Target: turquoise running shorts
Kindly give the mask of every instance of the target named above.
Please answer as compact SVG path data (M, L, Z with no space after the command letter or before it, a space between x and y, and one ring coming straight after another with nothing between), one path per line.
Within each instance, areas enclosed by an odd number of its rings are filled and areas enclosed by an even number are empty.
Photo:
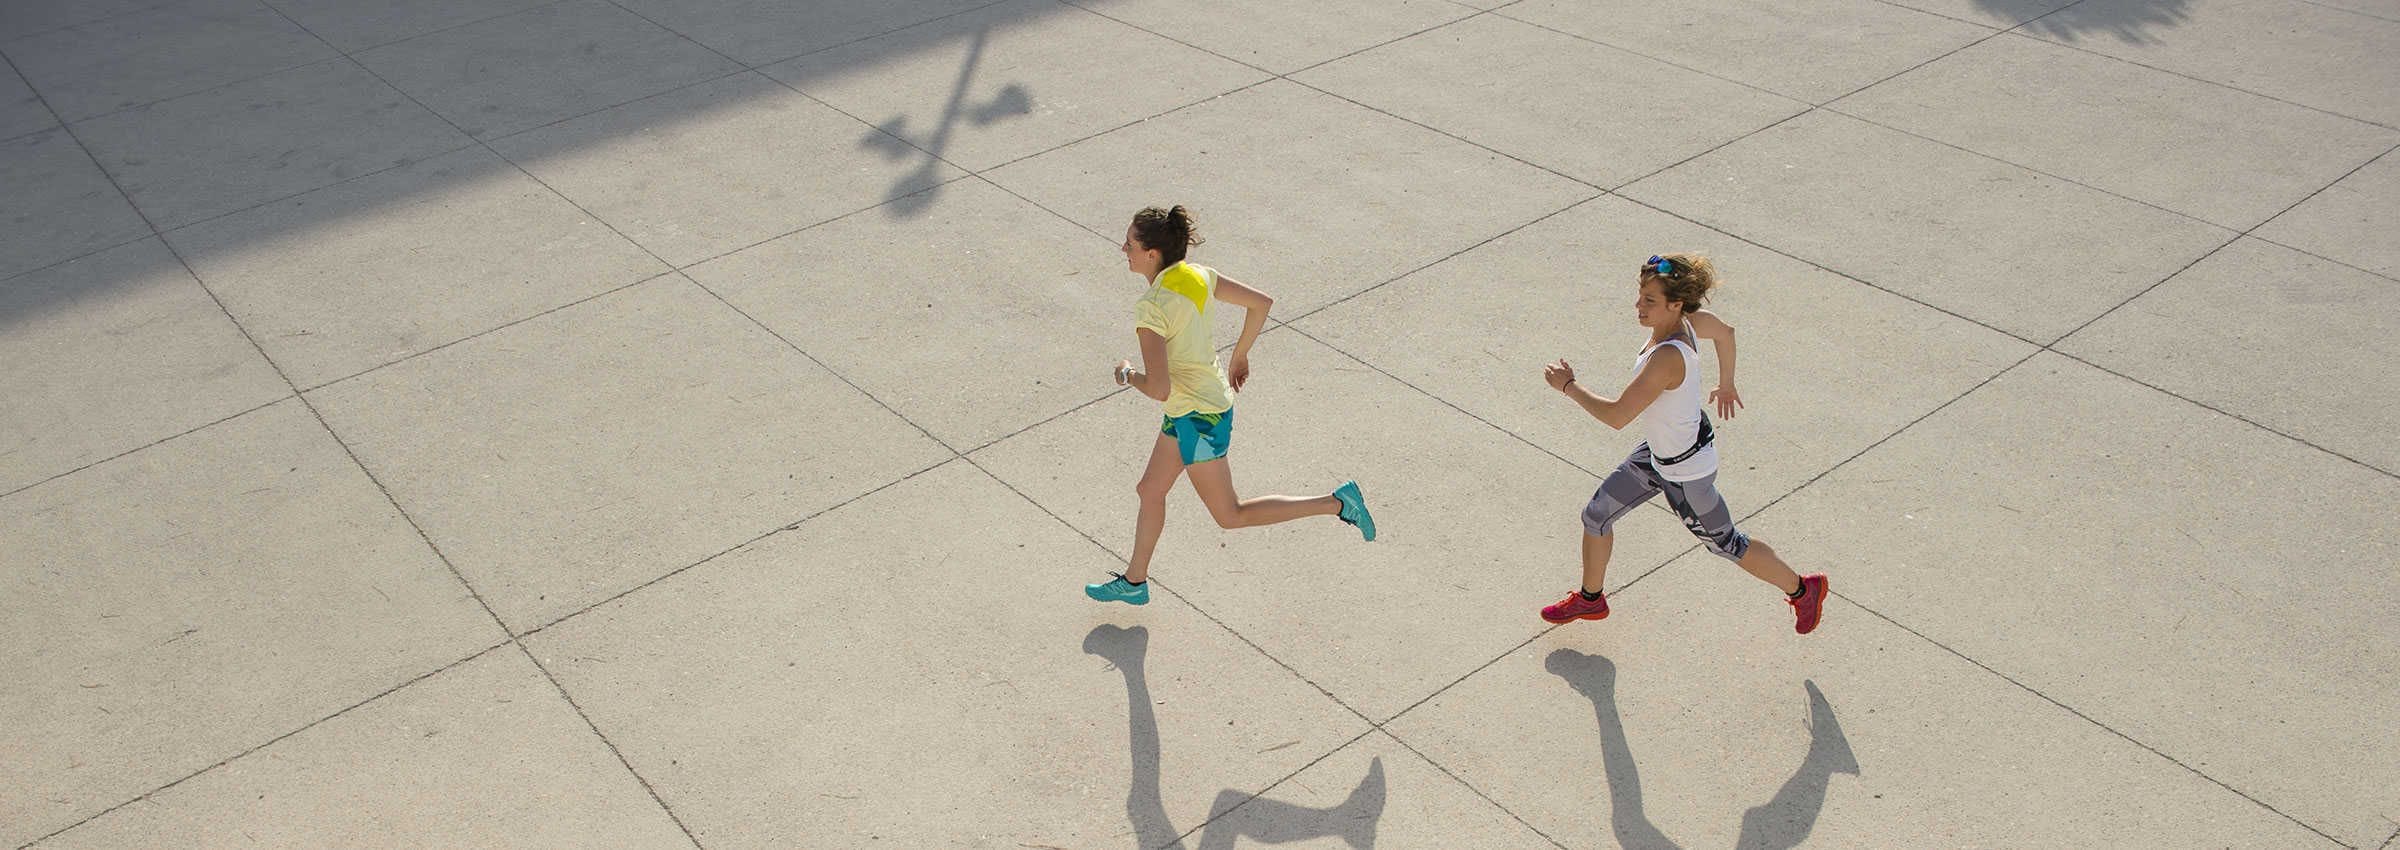
M1177 442L1182 460L1187 466L1224 457L1229 449L1233 424L1233 411L1229 409L1219 413L1194 413L1178 417L1163 417L1161 433L1173 436Z

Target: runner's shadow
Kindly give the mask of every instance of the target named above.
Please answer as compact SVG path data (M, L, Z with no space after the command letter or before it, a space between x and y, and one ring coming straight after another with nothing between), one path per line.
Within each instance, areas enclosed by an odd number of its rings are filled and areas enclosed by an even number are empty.
M1343 803L1325 809L1304 807L1228 789L1220 792L1209 811L1218 815L1204 826L1199 837L1199 850L1230 850L1238 838L1246 837L1269 844L1336 836L1356 850L1372 850L1376 828L1387 799L1387 785L1379 757ZM1161 794L1160 741L1145 669L1148 633L1145 627L1096 626L1083 640L1083 651L1111 662L1124 677L1127 691L1132 780L1125 806L1140 848L1182 848L1181 833L1168 817Z
M1811 709L1810 746L1798 770L1768 802L1745 812L1738 848L1742 850L1765 850L1794 847L1807 837L1821 813L1832 773L1859 774L1859 766L1826 699L1812 681L1805 681ZM1545 666L1593 702L1601 735L1603 767L1609 784L1612 829L1621 847L1644 850L1679 847L1649 820L1643 805L1638 768L1627 743L1614 693L1615 667L1609 659L1561 647L1547 657Z
M1739 850L1783 850L1797 846L1807 837L1822 810L1831 776L1837 773L1859 775L1860 767L1827 701L1812 680L1803 682L1810 699L1810 746L1798 771L1787 781L1771 800L1744 813Z
M1643 806L1638 767L1628 747L1614 695L1615 667L1609 659L1561 647L1546 658L1545 669L1567 681L1573 688L1592 701L1596 711L1601 738L1603 766L1608 783L1611 812L1611 826L1618 843L1627 850L1674 850L1678 847L1649 820Z

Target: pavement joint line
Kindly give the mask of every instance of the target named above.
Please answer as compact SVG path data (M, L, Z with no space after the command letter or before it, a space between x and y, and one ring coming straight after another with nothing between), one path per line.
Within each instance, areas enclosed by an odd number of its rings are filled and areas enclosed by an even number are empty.
M799 529L809 522L962 459L953 457L945 458L823 508L812 511L803 516L688 564L675 568L578 609L516 634L520 639L532 636L630 596L685 572L711 563L783 533Z
M2101 57L2114 61L2282 103L2307 110L2389 130L2400 130L2400 128L2385 122L2358 117L2226 83L2101 52L2077 44L2043 37L2029 33L2012 33L2020 37Z
M1515 811L1419 749L1387 728L1377 728L1376 732L1403 748L1508 816L1533 833L1560 850L1570 850L1565 844L1525 819Z
M1165 850L1182 847L1184 841L1203 831L1206 826L1244 807L1311 768L1379 731L1375 728L1368 728L1303 765L1270 783L1221 812L1210 813L1198 823L1178 835L1175 840L1152 850Z
M11 36L0 42L0 47L19 41L72 29L115 20L161 9L174 3L174 0L149 0L139 7L110 13L88 20L70 24L54 25L48 28Z
M2114 190L2090 184L2078 179L1967 147L1960 144L1843 110L1834 103L1819 107L1822 111L1965 153L1980 158L2130 202L2210 227L2231 232L2240 232L2242 227L2223 223Z
M2230 418L2252 427L2284 438L2333 457L2387 477L2400 478L2400 471L2389 470L2237 413L2156 385L2151 384L2107 366L2070 352L2048 349L2052 353L2137 385L2211 412Z
M2357 9L2340 6L2314 0L2298 0L2300 2L2319 7L2352 14L2377 20L2396 23L2400 23L2400 18L2392 18ZM2395 834L2400 837L2400 832Z
M2262 229L2309 202L2325 192L2347 180L2369 167L2400 151L2400 144L2396 144L2381 153L2362 162L2348 171L2328 182L2306 196L2296 201L2264 220L2243 231L2241 236L2261 239L2261 241L2271 241L2252 235L2258 230ZM2388 279L2394 279L2389 275L2362 269L2358 269Z
M2004 28L1989 21L1979 21L1937 11L1922 9L1890 0L1873 0L1884 5L1969 25L1989 30L1999 30Z
M249 408L169 436L86 463L82 465L15 488L0 494L0 501L30 490L42 485L198 432L295 398L298 394L287 394Z
M2339 846L2353 847L2320 829L2186 763L2177 758L2021 681L1864 604L1858 600L1839 592L1830 592L1831 596L1841 599L1862 610L2031 694L2103 730L2295 824Z
M965 457L956 447L881 399L796 343L720 294L682 272L677 272L684 280L708 295L832 376L894 417L899 419L954 457Z
M1286 325L1294 325L1316 314L1351 301L1465 254L1547 220L1609 196L1607 192L1603 191L1581 199L1453 251L1443 256L1397 274L1352 293L1283 320Z
M166 792L188 781L347 714L437 675L511 645L514 640L502 640L409 678L325 716L306 723L122 802L115 804L19 846L20 850L37 845L126 807Z
M1728 83L1799 105L1814 106L1813 102L1694 66L1687 65L1670 58L1654 55L1554 27L1535 21L1498 12L1507 5L1494 10L1495 16L1609 50L1665 65L1722 82Z
M2390 850L2396 843L2400 843L2400 825L2396 825L2393 834L2385 840L2381 846L2380 850Z
M562 311L610 296L676 274L671 270L652 274L556 305L404 356L339 377L326 380L300 390L302 394L315 392L428 355Z
M510 641L552 686L558 695L628 772L696 848L704 847L696 836L658 793L648 780L634 767L620 749L597 725L550 669L539 660L519 639Z

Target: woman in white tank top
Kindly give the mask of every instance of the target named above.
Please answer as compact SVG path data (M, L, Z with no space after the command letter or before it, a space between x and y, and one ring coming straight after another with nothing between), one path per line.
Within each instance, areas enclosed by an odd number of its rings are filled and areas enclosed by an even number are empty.
M1781 590L1794 610L1796 631L1805 635L1816 628L1829 586L1824 574L1798 575L1765 543L1739 532L1715 484L1718 463L1712 425L1704 413L1694 325L1706 328L1724 364L1723 384L1713 396L1728 419L1739 402L1731 387L1732 328L1701 308L1716 283L1712 264L1698 254L1681 253L1650 257L1638 275L1634 315L1650 336L1635 360L1635 377L1615 399L1578 386L1573 369L1563 359L1545 367L1545 380L1607 426L1620 430L1637 423L1644 440L1603 482L1584 509L1583 580L1580 589L1540 612L1551 623L1604 619L1609 613L1603 581L1613 545L1613 523L1626 512L1662 492L1683 523L1713 552Z

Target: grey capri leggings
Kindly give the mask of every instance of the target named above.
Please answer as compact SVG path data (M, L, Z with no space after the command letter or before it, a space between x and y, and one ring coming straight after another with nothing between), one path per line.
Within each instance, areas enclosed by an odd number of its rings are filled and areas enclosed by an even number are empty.
M1736 528L1729 510L1715 485L1716 474L1685 482L1667 481L1655 471L1649 447L1644 442L1604 480L1581 515L1587 535L1608 536L1617 519L1653 496L1664 493L1670 506L1688 528L1713 554L1738 562L1747 551L1750 539Z

